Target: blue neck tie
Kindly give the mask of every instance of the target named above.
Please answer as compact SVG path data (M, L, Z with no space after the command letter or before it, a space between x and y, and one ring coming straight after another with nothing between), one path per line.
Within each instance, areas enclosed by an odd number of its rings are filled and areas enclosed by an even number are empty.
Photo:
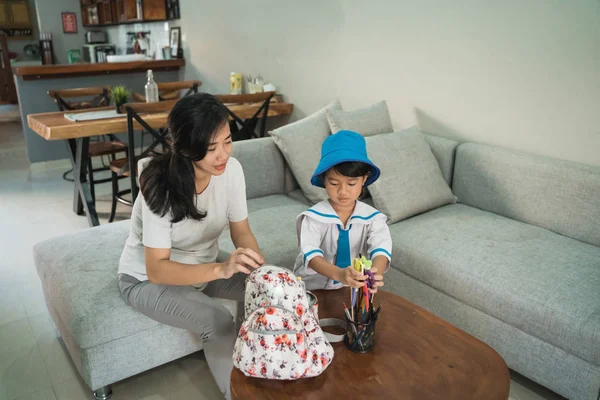
M337 245L336 264L339 268L346 268L351 266L350 244L349 237L349 232L352 225L349 226L348 230L344 230L341 225L336 225L338 226L339 234ZM336 280L335 283L339 283Z

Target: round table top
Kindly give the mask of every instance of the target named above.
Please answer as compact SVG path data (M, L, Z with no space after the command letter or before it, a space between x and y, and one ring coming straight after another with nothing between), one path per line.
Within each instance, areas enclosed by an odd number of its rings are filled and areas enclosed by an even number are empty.
M510 381L509 372L505 362L491 347L449 323L401 297L388 292L380 291L375 296L375 304L383 304L377 323L374 351L364 354L354 353L347 349L342 342L333 344L335 355L331 365L318 377L291 381L270 380L248 377L234 367L231 376L231 393L233 399L313 399L364 398L427 399L461 400L465 399L508 400ZM325 291L314 291L319 300L319 318L333 317L343 319L343 301L348 301L350 295L348 287L339 290Z

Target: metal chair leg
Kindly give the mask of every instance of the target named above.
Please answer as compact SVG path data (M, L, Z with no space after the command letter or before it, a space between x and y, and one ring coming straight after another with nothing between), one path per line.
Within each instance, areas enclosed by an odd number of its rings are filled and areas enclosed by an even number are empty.
M94 392L94 398L97 400L107 400L111 398L112 396L112 390L110 386L105 386L95 391Z
M111 171L112 175L112 198L111 209L110 214L108 220L109 223L113 222L114 218L115 218L117 202L117 197L119 189L118 184L118 177L116 173Z
M93 201L95 204L96 199L95 194L95 186L93 174L92 160L91 157L88 157L88 181L90 186L90 190Z

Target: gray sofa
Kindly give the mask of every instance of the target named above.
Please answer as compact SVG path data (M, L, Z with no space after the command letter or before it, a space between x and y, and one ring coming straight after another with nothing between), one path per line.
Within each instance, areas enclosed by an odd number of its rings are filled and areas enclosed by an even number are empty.
M385 277L385 289L407 298L488 343L504 358L509 367L564 396L573 399L597 400L600 393L600 173L599 168L528 155L473 143L460 144L446 139L425 135L444 177L460 201L404 220L390 227L394 241L392 267ZM125 221L90 229L40 243L34 249L36 264L45 293L48 308L81 375L92 391L201 349L201 342L188 332L156 323L130 309L119 297L116 282L117 263L128 231L129 222ZM295 218L310 204L298 187L272 138L234 143L234 155L243 165L246 177L250 223L268 263L292 267L297 253ZM222 241L220 258L225 258L233 248L226 231Z

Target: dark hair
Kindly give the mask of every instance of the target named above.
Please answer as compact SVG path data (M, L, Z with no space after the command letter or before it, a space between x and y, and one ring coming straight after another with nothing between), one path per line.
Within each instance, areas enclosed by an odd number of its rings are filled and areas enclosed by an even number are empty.
M353 178L360 177L368 176L371 171L371 166L365 163L361 162L353 161L343 162L336 165L331 168L339 174L344 176ZM327 172L326 170L321 176L321 181L325 184L325 176Z
M210 141L214 134L228 122L228 115L226 107L215 97L206 93L198 93L183 98L174 105L168 117L168 138L171 145L162 153L154 153L150 161L140 175L140 189L145 201L152 212L162 217L170 211L173 224L189 217L199 221L206 217L207 212L198 210L195 204L195 168L193 162L201 160L205 157Z

